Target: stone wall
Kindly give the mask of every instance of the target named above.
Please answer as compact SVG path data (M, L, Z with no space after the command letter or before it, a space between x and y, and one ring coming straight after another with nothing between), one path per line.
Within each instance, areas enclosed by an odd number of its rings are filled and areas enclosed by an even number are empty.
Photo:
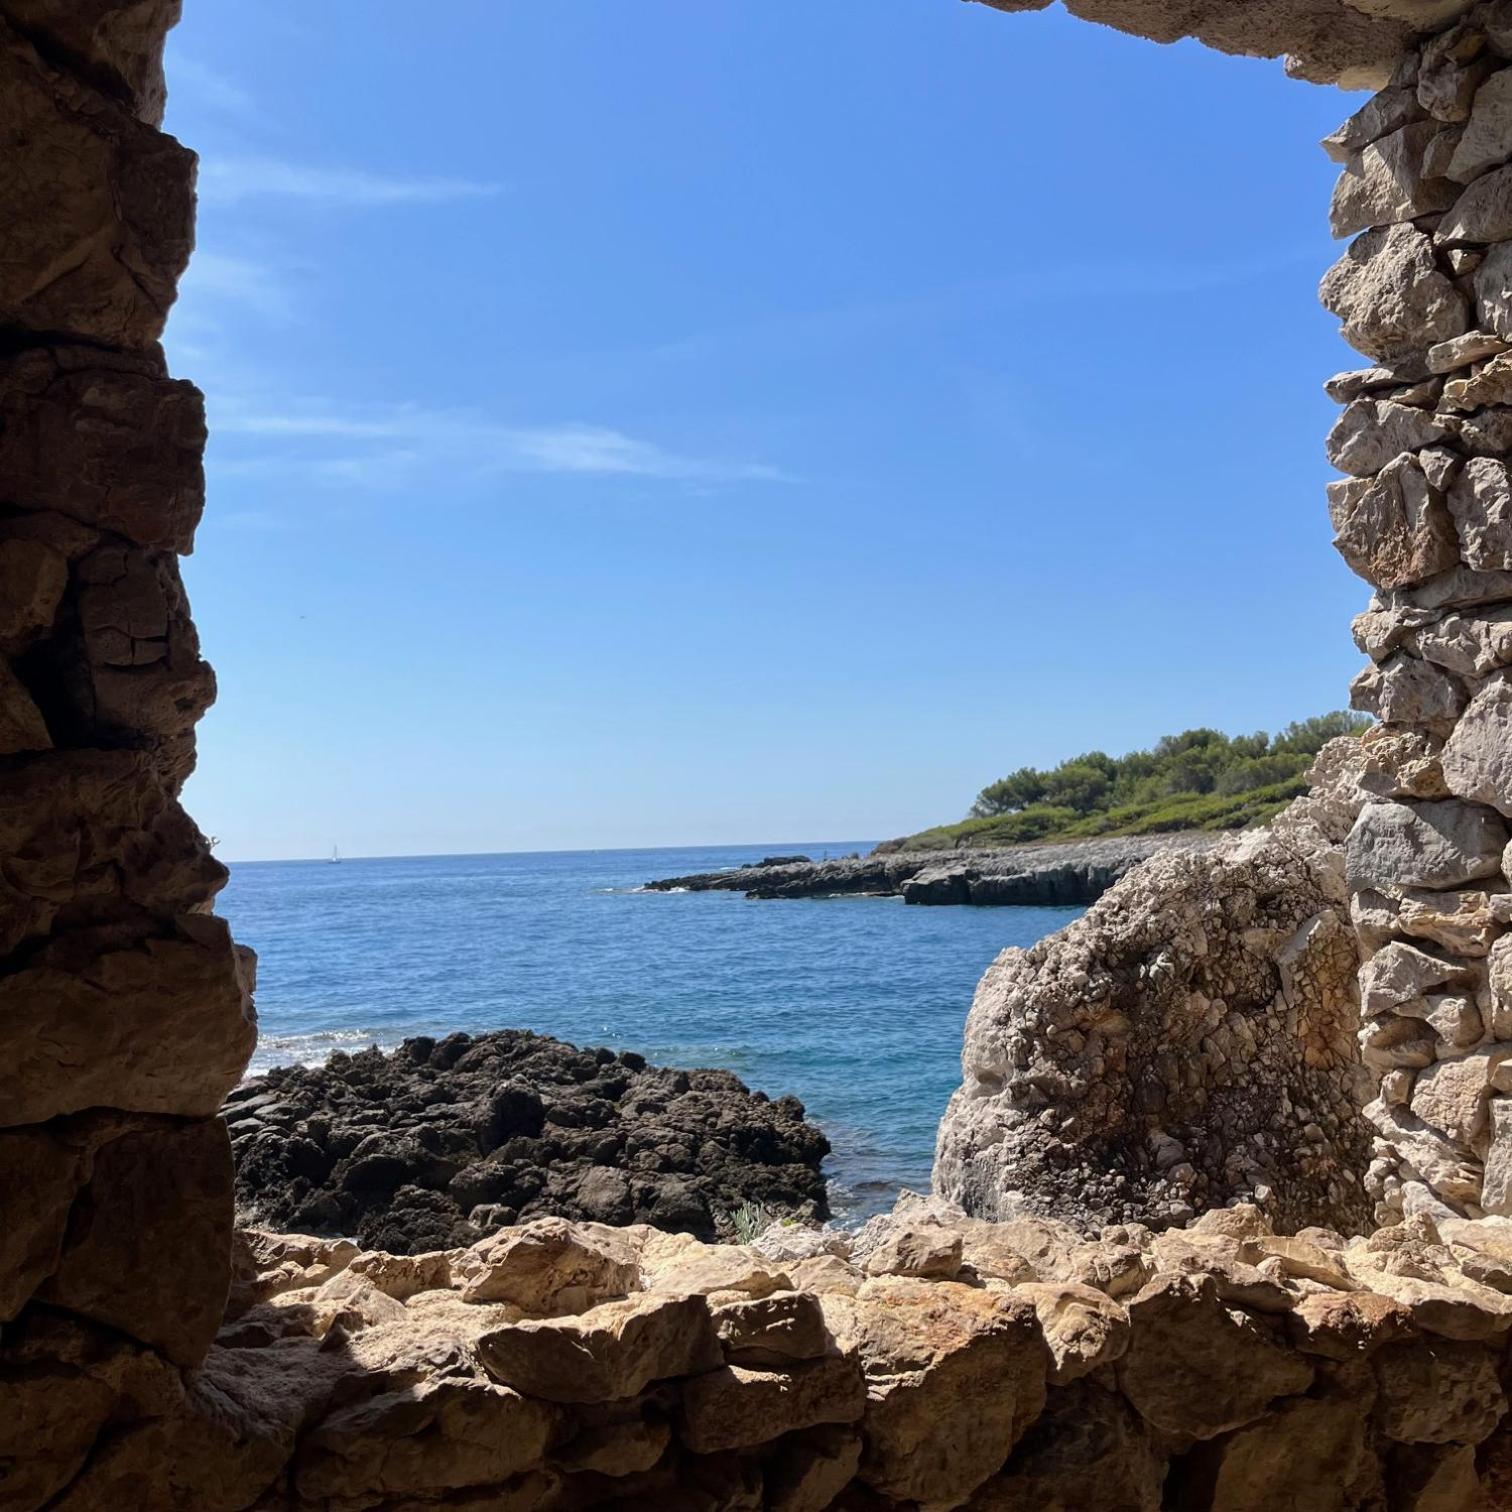
M1166 891L1167 915L1110 924L1128 981L1065 972L1030 1035L983 1047L983 1086L1041 1056L1022 1093L1043 1132L1138 1131L1140 1156L1057 1177L1076 1229L1035 1217L990 1223L917 1199L851 1241L775 1228L752 1250L546 1220L457 1251L401 1258L293 1235L232 1235L228 1139L215 1113L252 1050L251 963L210 909L224 875L176 798L193 760L193 726L213 695L177 572L202 507L200 395L167 375L157 340L192 243L193 156L161 132L161 45L178 0L0 0L0 120L7 159L0 230L0 1508L5 1512L527 1512L588 1507L695 1509L1063 1508L1461 1512L1512 1505L1512 1436L1504 1431L1512 1310L1512 1219L1504 1218L1512 1049L1512 890L1506 881L1512 597L1512 331L1508 8L1431 0L1070 0L1073 11L1152 35L1296 57L1310 78L1376 75L1427 27L1389 87L1331 142L1345 163L1334 226L1357 238L1324 293L1375 368L1334 381L1346 413L1330 444L1345 473L1332 502L1342 550L1378 590L1357 631L1374 664L1357 687L1381 719L1344 808L1330 800ZM1088 1238L1101 1202L1167 1219L1242 1196L1363 1227L1347 1178L1362 1134L1348 1039L1360 1013L1377 1153L1366 1186L1383 1229L1353 1241L1326 1225L1279 1239L1257 1207L1226 1207L1164 1234L1127 1221ZM1357 940L1371 951L1360 998L1351 989ZM1107 1096L1108 1069L1139 1072ZM1082 1068L1104 1079L1089 1103Z
M1346 477L1328 489L1338 550L1376 590L1354 633L1372 663L1353 683L1354 704L1382 721L1366 740L1371 795L1349 838L1346 855L1352 914L1368 957L1362 975L1361 1057L1379 1088L1366 1113L1377 1133L1367 1184L1378 1223L1421 1210L1442 1217L1512 1212L1512 1094L1512 1016L1512 906L1503 854L1512 807L1512 504L1512 295L1512 4L1485 5L1407 54L1391 82L1324 143L1343 167L1330 214L1335 235L1355 238L1322 284L1323 301L1372 366L1333 378L1327 388L1344 410L1328 439L1328 458Z
M776 1229L749 1247L704 1245L685 1236L542 1219L458 1251L400 1258L292 1235L245 1234L229 1320L187 1395L166 1393L136 1360L99 1352L79 1360L80 1385L50 1383L51 1416L31 1401L31 1496L5 1506L174 1512L570 1512L589 1508L719 1512L878 1512L965 1507L977 1512L1473 1512L1512 1505L1512 1435L1504 1430L1512 1224L1486 1219L1440 1235L1424 1220L1349 1244L1324 1229L1279 1239L1253 1208L1217 1211L1183 1234L1121 1226L1092 1241L1053 1221L988 1224L916 1198L851 1240ZM111 1435L80 1463L78 1452L123 1378L154 1414L135 1434ZM21 1344L57 1351L57 1336L41 1332Z
M242 1073L254 1041L249 964L209 906L225 875L176 797L194 761L193 726L215 694L178 576L203 504L201 394L167 374L158 338L193 243L195 157L160 130L162 37L176 16L177 0L5 0L0 5L0 138L6 158L0 218L0 1342L0 1507L39 1506L27 1435L44 1431L67 1385L87 1376L86 1356L128 1355L164 1383L203 1359L225 1310L232 1217L230 1155L217 1107ZM81 1457L105 1422L124 1432L143 1404L95 1377L92 1396L110 1411L76 1420ZM48 1472L69 1476L78 1461L58 1460Z

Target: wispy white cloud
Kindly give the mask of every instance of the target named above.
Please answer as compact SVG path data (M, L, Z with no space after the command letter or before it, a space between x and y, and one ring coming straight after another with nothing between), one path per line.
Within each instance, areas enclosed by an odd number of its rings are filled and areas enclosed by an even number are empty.
M212 406L212 434L238 440L222 466L237 472L294 471L335 485L392 487L412 483L418 474L434 467L475 477L504 473L531 473L652 479L701 485L787 481L783 471L762 462L684 453L612 427L573 422L532 425L510 425L473 412L435 410L409 404L354 412L318 402L275 408L224 397Z
M166 74L171 97L182 92L194 103L240 119L252 119L260 116L259 106L251 93L231 78L196 58L171 47L166 63Z
M275 320L286 320L292 313L291 295L282 270L267 262L201 248L193 255L181 287L181 297L191 309L225 303L245 306L263 317Z
M215 204L236 204L252 198L279 197L294 198L329 207L374 208L399 205L424 204L489 197L501 192L502 185L448 177L388 175L363 169L324 167L263 156L208 157L201 161L198 190L203 201Z

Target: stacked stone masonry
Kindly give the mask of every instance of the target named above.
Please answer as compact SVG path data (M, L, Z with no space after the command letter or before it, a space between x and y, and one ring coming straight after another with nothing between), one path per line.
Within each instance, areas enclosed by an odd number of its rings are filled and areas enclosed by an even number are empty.
M231 1160L219 1109L254 1046L250 961L211 909L225 874L177 800L213 690L178 575L203 505L199 392L168 375L158 342L193 240L193 155L161 131L161 49L179 0L0 0L0 741L0 1512L527 1512L539 1508L1004 1509L1445 1512L1512 1506L1512 1434L1506 1427L1512 1317L1512 903L1504 856L1512 810L1512 399L1512 10L1440 0L1071 0L1075 13L1155 36L1292 59L1303 76L1386 86L1329 144L1345 165L1333 224L1354 241L1324 293L1373 368L1336 380L1334 519L1342 551L1377 591L1357 630L1371 663L1357 694L1383 721L1362 752L1334 753L1310 804L1205 868L1189 861L1139 877L1041 962L1055 989L1041 999L1022 961L988 979L1022 1018L1016 1038L981 1011L967 1058L983 1143L958 1142L964 1194L1002 1222L918 1198L851 1238L776 1226L748 1248L550 1220L502 1230L467 1249L399 1257L329 1240L232 1231ZM1075 1222L1014 1214L1002 1171L976 1158L995 1138Z
M241 1075L254 1042L249 962L209 907L225 875L176 797L193 764L193 726L214 696L178 575L203 503L204 412L198 390L168 376L158 339L193 242L195 156L155 127L164 102L160 59L175 0L9 0L0 7L0 138L6 158L0 219L0 1423L0 1508L32 1507L49 1445L26 1442L85 1379L73 1343L149 1360L165 1379L200 1364L221 1322L228 1282L232 1215L230 1146L217 1107ZM146 1404L98 1378L83 1390L124 1434ZM119 1506L155 1506L152 1493Z
M980 1222L931 1200L911 1199L852 1238L777 1228L748 1246L716 1246L657 1231L539 1219L464 1249L408 1257L362 1251L348 1242L249 1232L241 1235L228 1319L200 1369L183 1378L151 1350L54 1310L33 1314L13 1338L0 1450L21 1471L0 1482L0 1504L58 1510L149 1508L175 1512L567 1512L576 1508L807 1512L969 1507L974 1512L1158 1512L1161 1508L1259 1512L1473 1512L1512 1505L1512 1445L1503 1380L1512 1363L1512 1222L1410 1223L1350 1242L1324 1229L1278 1238L1255 1208L1220 1209L1180 1233L1120 1225L1091 1240L1055 1221ZM109 1427L124 1401L142 1416L128 1432Z
M1335 235L1354 239L1322 284L1322 301L1342 322L1343 335L1374 365L1332 378L1328 391L1344 408L1328 440L1328 459L1345 477L1328 488L1337 548L1376 592L1355 623L1356 641L1371 663L1352 686L1354 704L1381 720L1367 740L1375 796L1360 812L1345 848L1352 917L1367 957L1361 974L1361 1058L1376 1087L1366 1114L1376 1133L1366 1186L1379 1224L1422 1211L1438 1218L1512 1214L1512 911L1506 858L1512 803L1512 358L1512 7L1500 3L1475 9L1407 53L1388 84L1324 143L1342 168L1330 216Z

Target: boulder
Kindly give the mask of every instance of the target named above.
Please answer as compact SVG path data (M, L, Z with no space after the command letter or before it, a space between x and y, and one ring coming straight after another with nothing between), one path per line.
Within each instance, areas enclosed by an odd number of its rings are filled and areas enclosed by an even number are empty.
M967 1504L971 1512L1129 1512L1160 1512L1167 1465L1141 1420L1116 1393L1087 1381L1051 1390L1044 1413L1015 1450L1001 1474L986 1482Z
M449 1267L465 1302L508 1302L535 1316L582 1312L606 1300L625 1296L639 1287L639 1260L622 1234L549 1217L504 1230L462 1252Z
M1451 568L1458 560L1458 541L1452 519L1438 491L1430 485L1419 459L1409 454L1392 458L1375 477L1344 480L1328 484L1329 512L1335 532L1334 544L1351 569L1378 588L1398 588L1421 582Z
M715 1327L728 1362L749 1367L776 1367L821 1357L832 1347L821 1306L816 1295L796 1290L714 1304L710 1309Z
M48 63L7 23L0 23L0 124L5 140L28 143L28 169L12 186L6 253L0 264L0 319L8 327L36 333L65 333L105 347L150 348L159 338L193 244L195 158L177 141L150 128L121 106Z
M1348 880L1353 889L1403 886L1450 890L1500 874L1500 854L1509 834L1501 818L1492 811L1454 800L1426 802L1378 802L1365 804L1349 836L1346 858Z
M1475 457L1468 461L1448 492L1448 506L1458 533L1464 560L1471 568L1500 570L1512 567L1512 482L1506 464L1491 457Z
M1512 814L1512 682L1504 673L1487 681L1473 697L1446 743L1440 760L1446 784L1456 796L1491 806L1504 814Z
M634 1396L654 1381L699 1374L723 1366L723 1353L703 1298L642 1294L620 1301L607 1302L575 1317L525 1321L488 1330L476 1341L479 1357L492 1378L533 1398L565 1403L598 1402Z
M682 1441L695 1453L704 1454L761 1445L787 1433L828 1424L850 1424L860 1420L867 1407L867 1386L855 1357L836 1355L821 1359L790 1363L780 1370L730 1365L698 1376L685 1384L682 1393Z
M1367 145L1348 158L1334 192L1330 215L1331 234L1343 238L1368 228L1410 220L1450 208L1458 196L1458 186L1445 177L1431 159L1445 129L1438 121L1424 120L1407 124Z
M874 1278L864 1283L854 1298L833 1294L822 1297L826 1320L842 1352L860 1359L868 1387L860 1479L885 1498L954 1504L964 1499L998 1470L1045 1403L1046 1357L1032 1304L1008 1294L909 1278Z
M1478 1344L1433 1339L1405 1341L1387 1346L1376 1353L1372 1360L1379 1392L1378 1412L1382 1430L1388 1438L1405 1443L1480 1443L1495 1429L1507 1410L1493 1355Z
M1327 457L1334 467L1358 477L1372 477L1397 458L1435 445L1451 434L1445 421L1430 411L1387 400L1361 398L1348 405L1327 437Z
M1186 1466L1185 1482L1201 1505L1228 1512L1350 1512L1364 1504L1380 1471L1367 1437L1370 1397L1359 1393L1282 1402L1262 1419L1224 1438L1202 1444Z
M552 1409L502 1386L467 1378L431 1380L415 1389L386 1393L330 1415L302 1440L294 1465L293 1487L303 1502L316 1506L375 1506L402 1500L411 1505L472 1487L494 1489L541 1462L555 1421Z
M1437 265L1431 238L1407 223L1364 232L1325 276L1320 290L1323 304L1342 321L1344 338L1366 355L1383 362L1463 334L1471 325L1465 298Z
M1435 233L1435 241L1442 246L1476 246L1505 241L1512 237L1512 165L1487 173L1473 182L1460 193Z
M1095 1288L1074 1283L1027 1283L1015 1291L1032 1302L1052 1362L1049 1378L1051 1386L1064 1386L1120 1358L1127 1350L1130 1333L1129 1315L1124 1307Z
M207 914L181 915L173 935L147 938L134 948L94 950L86 938L60 937L26 967L0 979L0 1059L10 1070L7 1087L0 1095L0 1125L36 1123L94 1107L204 1117L213 1115L244 1069L255 1042L255 1023L243 970L223 921ZM30 1010L38 1001L51 1005L45 1018Z
M1226 1307L1211 1277L1158 1276L1127 1304L1132 1327L1128 1351L1116 1366L1120 1389L1145 1420L1161 1432L1203 1440L1240 1428L1262 1416L1274 1399L1307 1391L1315 1371L1303 1356L1283 1347L1257 1322Z

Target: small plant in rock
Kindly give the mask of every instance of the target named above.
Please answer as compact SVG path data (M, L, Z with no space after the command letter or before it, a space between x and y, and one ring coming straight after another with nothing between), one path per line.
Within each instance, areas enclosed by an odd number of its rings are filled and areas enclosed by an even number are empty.
M773 1221L762 1203L747 1201L728 1216L737 1241L742 1244L750 1244L769 1227Z

